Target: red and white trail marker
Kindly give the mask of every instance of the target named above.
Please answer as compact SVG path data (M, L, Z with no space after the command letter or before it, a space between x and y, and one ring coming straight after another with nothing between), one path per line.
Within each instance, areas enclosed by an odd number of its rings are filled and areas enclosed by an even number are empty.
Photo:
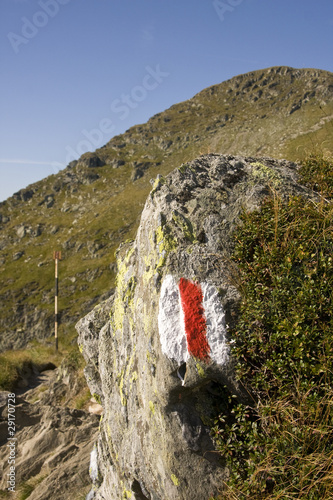
M229 358L229 349L226 339L225 315L216 287L206 282L200 284L181 278L178 283L172 275L166 275L162 284L159 305L158 325L162 351L168 358L176 360L180 364L185 362L192 356L203 361L213 360L218 364L225 364Z

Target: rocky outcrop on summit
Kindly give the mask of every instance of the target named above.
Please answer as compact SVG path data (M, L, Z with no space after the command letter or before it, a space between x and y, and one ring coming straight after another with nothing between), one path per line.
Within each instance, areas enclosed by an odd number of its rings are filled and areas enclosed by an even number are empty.
M214 155L208 155L181 166L166 177L158 177L145 205L135 241L122 245L118 251L118 266L117 285L114 296L96 308L78 323L79 345L87 362L86 377L91 390L105 409L97 442L91 456L90 473L94 486L88 498L93 499L206 500L220 491L229 473L215 449L208 425L213 414L217 389L222 385L241 400L247 399L233 377L233 364L230 354L228 328L235 324L240 296L233 283L230 259L233 246L232 234L242 211L256 209L273 188L283 196L296 195L313 196L297 182L297 165L283 160L261 159Z

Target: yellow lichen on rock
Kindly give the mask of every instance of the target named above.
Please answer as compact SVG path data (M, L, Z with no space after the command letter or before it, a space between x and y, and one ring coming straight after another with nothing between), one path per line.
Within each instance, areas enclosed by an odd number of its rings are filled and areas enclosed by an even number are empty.
M171 479L174 485L178 487L179 485L179 480L176 475L172 474L171 475Z
M118 270L116 286L116 293L113 305L113 309L111 313L111 322L113 327L113 331L114 335L117 331L122 331L124 314L125 314L125 305L132 299L133 295L133 287L135 290L135 284L133 276L126 281L126 275L128 272L128 265L129 261L135 250L133 245L128 251L124 258L125 259L118 259L117 263L118 265ZM128 299L126 303L125 297Z
M149 401L149 407L152 414L155 415L155 407L153 402L151 401Z
M257 181L265 181L272 185L272 187L277 188L281 183L281 177L277 171L270 167L259 162L250 163L252 167L251 176Z

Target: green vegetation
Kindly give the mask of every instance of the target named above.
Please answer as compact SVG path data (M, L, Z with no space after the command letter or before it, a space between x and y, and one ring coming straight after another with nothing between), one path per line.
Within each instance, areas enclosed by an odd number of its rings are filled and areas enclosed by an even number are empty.
M73 406L77 409L84 409L85 407L89 402L91 398L90 390L86 387L85 388L84 387L78 396L77 396L73 402Z
M24 500L28 499L37 486L48 476L45 474L38 474L38 475L28 480L21 483L18 488L18 495L16 498L19 500Z
M244 214L236 236L236 245L233 257L239 270L239 286L242 296L237 326L231 335L235 342L232 349L237 362L237 376L249 395L249 405L241 404L223 389L218 417L214 420L213 433L219 450L230 468L231 476L226 488L230 499L311 499L333 498L333 359L332 343L333 325L332 305L333 283L333 206L332 199L333 165L330 159L313 155L303 162L301 173L303 180L324 196L316 202L295 197L284 202L276 193L262 205L261 210Z
M19 500L26 500L31 494L34 491L35 487L33 485L26 482L20 486L20 491Z
M18 381L26 374L32 373L33 365L38 369L45 364L51 362L56 365L59 364L63 356L63 352L55 353L54 348L35 343L28 349L13 351L7 351L0 354L0 390L13 391Z
M306 159L301 162L302 166L301 171L302 181L312 189L320 193L324 197L328 199L333 199L333 163L331 159L320 153L315 154L310 154Z
M84 360L79 351L76 341L73 343L67 338L59 344L59 351L55 352L54 339L47 344L40 343L36 341L31 342L26 349L11 351L6 351L0 354L0 390L14 391L19 381L33 372L33 367L39 370L48 363L52 363L58 367L62 361L65 365L81 371L84 365Z

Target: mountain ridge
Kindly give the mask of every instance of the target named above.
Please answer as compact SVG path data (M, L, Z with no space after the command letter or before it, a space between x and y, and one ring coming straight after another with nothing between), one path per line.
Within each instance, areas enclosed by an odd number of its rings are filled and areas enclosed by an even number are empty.
M166 175L177 166L205 153L212 152L242 156L286 158L295 161L304 157L307 152L319 149L332 153L333 147L333 74L324 70L300 69L279 66L238 75L219 84L206 88L188 100L176 104L152 117L144 124L133 126L124 133L111 138L103 147L85 154L58 173L22 189L0 204L0 270L3 286L1 291L0 350L23 347L33 338L46 339L53 333L53 250L62 250L64 258L60 265L60 308L62 316L60 335L75 336L73 324L101 298L107 298L114 284L115 260L110 257L122 241L134 237L143 205L151 187L150 179L160 174Z

